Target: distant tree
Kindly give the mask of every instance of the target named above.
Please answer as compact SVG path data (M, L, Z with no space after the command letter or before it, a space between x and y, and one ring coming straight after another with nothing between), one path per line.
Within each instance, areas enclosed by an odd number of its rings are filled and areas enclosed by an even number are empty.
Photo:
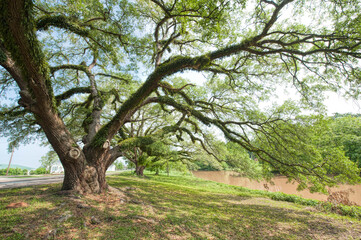
M139 176L143 176L145 168L151 168L155 170L158 168L158 171L170 162L180 161L184 158L183 154L179 151L171 150L171 147L163 142L150 140L150 142L144 141L137 141L142 138L138 138L138 140L132 139L129 141L120 144L126 149L123 153L126 158L135 165L135 173ZM149 136L146 138L150 138Z
M334 139L339 145L343 146L346 156L350 158L350 160L356 163L359 168L361 168L361 116L350 115L344 116L339 116L334 119L331 124Z
M361 117L361 114L357 113L358 114L350 113L345 113L343 114L337 113L336 112L332 118L336 119L339 118L350 117L354 117L358 118Z
M161 112L158 106L151 107L147 106L137 112L129 121L129 123L125 124L119 131L117 136L118 144L122 152L122 155L135 165L135 173L139 176L143 176L144 169L151 166L155 162L159 160L163 156L170 154L170 147L166 145L163 138L166 133L162 129L173 124L173 116L169 114L169 117Z
M55 151L50 151L44 156L42 156L40 160L41 166L41 167L45 168L50 174L51 167L52 165L58 161L59 161L59 159Z
M27 170L26 169L16 168L9 168L8 175L25 175L27 174ZM0 175L1 175L5 176L7 171L7 169L0 169Z
M134 169L135 167L134 163L128 160L125 161L126 169Z
M217 158L211 156L205 152L201 153L198 151L192 158L194 159L194 163L197 167L194 168L194 170L209 170L213 171L224 170L230 170L238 172L242 176L251 178L258 179L262 177L262 165L256 160L251 158L249 153L241 146L238 144L231 142L224 143L224 142L218 140L213 142L212 148L214 151Z
M327 192L322 181L328 178L317 176L312 176L312 172L316 171L325 176L332 174L338 178L343 179L349 179L346 182L354 183L358 181L357 175L360 171L355 164L346 157L342 146L336 142L332 132L332 119L321 116L304 116L297 119L297 131L287 123L275 123L270 129L276 129L280 134L276 136L256 137L257 144L266 152L259 152L256 156L261 162L266 176L272 176L272 172L275 170L282 173L287 166L282 162L269 162L263 161L264 157L262 155L270 151L275 152L275 157L279 156L283 156L287 163L295 166L294 171L288 173L289 178L294 180L299 183L298 189L301 190L309 187L311 191L322 191ZM305 178L312 182L312 186L305 184ZM278 145L270 144L274 141L278 141ZM318 164L315 164L315 159L318 159ZM292 160L298 159L297 164ZM330 186L336 184L334 181Z
M28 172L31 172L29 170L25 169L22 170L22 175L28 175Z
M32 175L39 175L48 174L49 172L46 168L42 167L40 167L34 170L31 170L30 173Z
M196 151L192 145L198 143L198 147L203 148L204 151L208 148L204 142L205 134L200 130L197 131L203 136L200 138L193 134L191 130L194 126L192 120L191 122L185 114L170 114L166 109L163 113L161 106L146 106L134 114L133 118L119 130L117 137L118 143L124 157L135 165L135 173L139 176L143 176L144 168L149 168L158 172L163 169L165 164L169 167L171 165L176 166L175 162L180 161L192 161L192 152ZM209 155L213 153L208 151Z
M230 169L231 169L238 172L243 176L249 177L250 178L259 179L263 176L262 173L262 167L258 161L257 159L252 159L247 151L239 145L235 143L231 142L226 143L227 150L227 154L226 152L225 158L226 162Z
M122 161L115 161L114 164L116 168L116 170L123 170L125 167Z

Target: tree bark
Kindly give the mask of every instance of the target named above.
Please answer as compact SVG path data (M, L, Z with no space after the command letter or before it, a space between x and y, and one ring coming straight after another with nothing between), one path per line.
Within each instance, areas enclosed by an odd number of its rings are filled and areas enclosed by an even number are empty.
M94 193L100 193L104 192L108 189L108 185L106 181L106 171L108 167L106 163L108 159L97 159L97 161L92 161L92 164L88 164L88 160L83 162L87 162L87 164L83 164L79 162L67 162L63 163L64 171L64 179L63 183L62 190L72 190L77 192L81 194Z
M143 177L144 176L144 172L145 166L137 165L136 164L135 174L136 172L137 176L139 176Z

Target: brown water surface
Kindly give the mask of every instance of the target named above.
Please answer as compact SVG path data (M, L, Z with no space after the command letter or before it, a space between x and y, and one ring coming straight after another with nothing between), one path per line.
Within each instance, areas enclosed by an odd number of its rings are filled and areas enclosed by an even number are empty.
M245 187L250 189L261 190L267 190L273 192L282 192L288 194L294 194L306 198L327 201L327 195L318 193L311 193L307 190L297 191L297 184L289 183L286 177L281 176L273 178L274 186L264 180L259 182L243 177L239 177L236 173L229 171L193 171L193 175L200 178L213 181L227 184L232 185ZM343 185L336 187L330 188L331 192L342 191L349 191L349 199L356 204L361 206L361 184L357 185Z

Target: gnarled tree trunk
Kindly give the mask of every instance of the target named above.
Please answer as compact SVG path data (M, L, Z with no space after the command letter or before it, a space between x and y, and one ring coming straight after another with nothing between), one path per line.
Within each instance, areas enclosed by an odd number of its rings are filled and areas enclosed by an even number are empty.
M138 176L144 176L144 172L145 166L143 166L136 164L136 167L135 172L137 175Z
M106 191L108 187L105 177L106 169L101 165L95 165L93 166L89 165L81 166L78 164L63 164L64 170L64 179L63 183L62 190L73 190L81 194L86 193L100 193Z
M108 168L121 154L116 146L111 150L109 145L107 145L102 148L91 147L87 146L82 150L78 161L62 161L65 171L64 181L63 183L62 190L73 190L81 194L86 193L100 193L104 192L108 190L108 185L106 181L106 172Z

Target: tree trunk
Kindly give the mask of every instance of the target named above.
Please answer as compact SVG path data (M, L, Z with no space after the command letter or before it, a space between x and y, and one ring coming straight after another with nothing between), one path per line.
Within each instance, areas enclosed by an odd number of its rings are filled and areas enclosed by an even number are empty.
M99 160L96 165L82 165L74 162L70 163L63 164L64 170L64 179L63 183L62 190L72 190L77 192L81 194L92 193L100 193L104 192L108 189L108 185L106 181L106 167L103 161Z
M62 190L72 190L77 192L81 194L94 193L100 193L104 192L108 189L108 185L105 178L106 171L110 164L109 159L109 154L102 154L105 156L94 159L86 159L83 161L75 161L71 162L67 161L62 161L64 169L64 179L63 183Z
M144 172L143 174L145 167L146 166L142 166L136 165L136 169L135 172L137 175L138 176L142 176L143 178L144 174Z
M24 109L34 114L37 124L40 125L49 142L58 156L64 168L64 179L62 190L74 190L80 193L97 193L104 192L108 187L105 177L105 173L110 164L116 159L117 153L110 149L110 139L117 132L119 128L113 130L112 135L103 142L102 146L98 147L94 147L88 146L83 149L79 146L64 123L57 109L56 102L56 98L53 94L47 61L41 51L41 47L36 37L35 28L32 21L28 20L33 18L32 7L33 9L32 1L28 0L4 0L0 2L0 9L5 10L4 14L0 14L0 18L2 25L0 28L1 39L0 50L5 56L5 60L2 58L0 63L12 76L18 85L20 90L19 94L20 98L18 102ZM98 96L94 79L94 75L90 73L91 68L95 66L95 59L87 70L88 77L90 78L92 90L92 96L94 100L93 122L90 124L91 130L87 137L88 141L92 140L99 129L99 122L101 106L101 100ZM131 109L129 107L128 111L123 112L123 118L125 118ZM118 123L120 126L125 121ZM138 104L140 100L138 100L134 105Z

